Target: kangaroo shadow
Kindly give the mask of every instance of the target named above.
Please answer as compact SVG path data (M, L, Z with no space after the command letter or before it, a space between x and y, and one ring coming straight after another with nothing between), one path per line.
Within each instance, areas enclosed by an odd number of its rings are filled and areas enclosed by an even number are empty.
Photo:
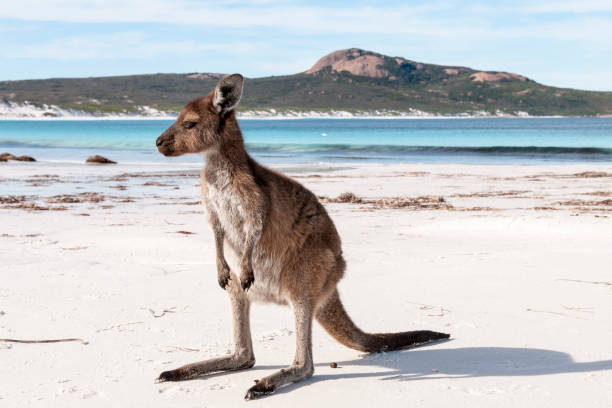
M306 385L321 381L340 380L354 378L377 378L384 381L400 381L433 380L461 378L499 376L535 376L552 374L612 370L612 360L585 362L575 362L569 354L553 350L525 348L485 347L467 347L452 349L428 349L424 348L367 355L357 359L338 362L338 374L314 375L302 385ZM342 374L342 366L377 366L383 368L380 371ZM300 387L299 383L281 389L276 392L287 392L296 387ZM327 364L317 364L317 366L324 366Z

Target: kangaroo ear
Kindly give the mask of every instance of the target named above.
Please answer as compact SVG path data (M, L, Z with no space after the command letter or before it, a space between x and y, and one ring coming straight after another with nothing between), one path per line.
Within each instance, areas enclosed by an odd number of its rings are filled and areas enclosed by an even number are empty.
M236 107L241 99L244 78L239 74L232 74L222 78L214 89L213 104L219 113L219 114L224 115Z

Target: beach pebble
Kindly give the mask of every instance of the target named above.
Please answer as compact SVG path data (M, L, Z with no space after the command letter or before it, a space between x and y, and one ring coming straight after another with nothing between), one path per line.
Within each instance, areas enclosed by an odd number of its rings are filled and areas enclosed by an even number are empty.
M33 157L24 155L22 156L16 156L12 154L8 153L4 153L0 154L0 161L4 161L13 160L18 161L33 162L37 161Z
M94 155L87 158L86 163L90 163L107 164L116 164L116 162L99 155Z
M36 160L36 159L30 156L23 155L25 156L20 156L14 159L18 161L35 162Z
M330 365L331 368L337 368L338 366L336 362L331 362Z

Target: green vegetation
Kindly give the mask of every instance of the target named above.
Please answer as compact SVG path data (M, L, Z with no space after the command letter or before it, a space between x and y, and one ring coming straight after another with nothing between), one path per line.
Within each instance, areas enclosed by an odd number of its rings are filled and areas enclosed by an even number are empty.
M332 110L363 111L384 110L407 111L412 108L431 113L446 114L481 111L493 113L498 110L510 113L522 111L534 115L612 115L612 92L596 92L550 87L516 75L494 80L475 81L473 75L478 72L469 68L432 65L357 50L363 54L380 56L382 63L376 67L389 73L383 78L354 75L347 71L335 72L328 66L315 73L247 79L240 110L265 109L308 111L325 111ZM212 90L220 76L212 74L155 74L93 78L72 78L0 82L0 99L23 103L56 105L63 108L99 113L137 112L140 105L167 111L179 111L186 102L199 97ZM356 58L348 54L347 60Z

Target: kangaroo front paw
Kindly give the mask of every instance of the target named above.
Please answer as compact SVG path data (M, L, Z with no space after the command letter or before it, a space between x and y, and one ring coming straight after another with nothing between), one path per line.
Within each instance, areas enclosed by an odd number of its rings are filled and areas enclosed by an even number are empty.
M250 288L254 281L254 274L251 268L247 270L243 270L243 271L240 277L241 284L242 290L246 291Z
M226 273L221 273L221 271L218 275L218 282L222 289L226 289L229 283L230 279L230 274L228 269Z
M271 394L275 391L276 387L272 385L268 385L265 381L257 381L256 385L255 385L248 390L245 396L245 400L253 400L265 395Z
M229 285L230 277L230 270L229 266L223 261L218 259L217 260L218 282L222 289L226 290L228 283Z

